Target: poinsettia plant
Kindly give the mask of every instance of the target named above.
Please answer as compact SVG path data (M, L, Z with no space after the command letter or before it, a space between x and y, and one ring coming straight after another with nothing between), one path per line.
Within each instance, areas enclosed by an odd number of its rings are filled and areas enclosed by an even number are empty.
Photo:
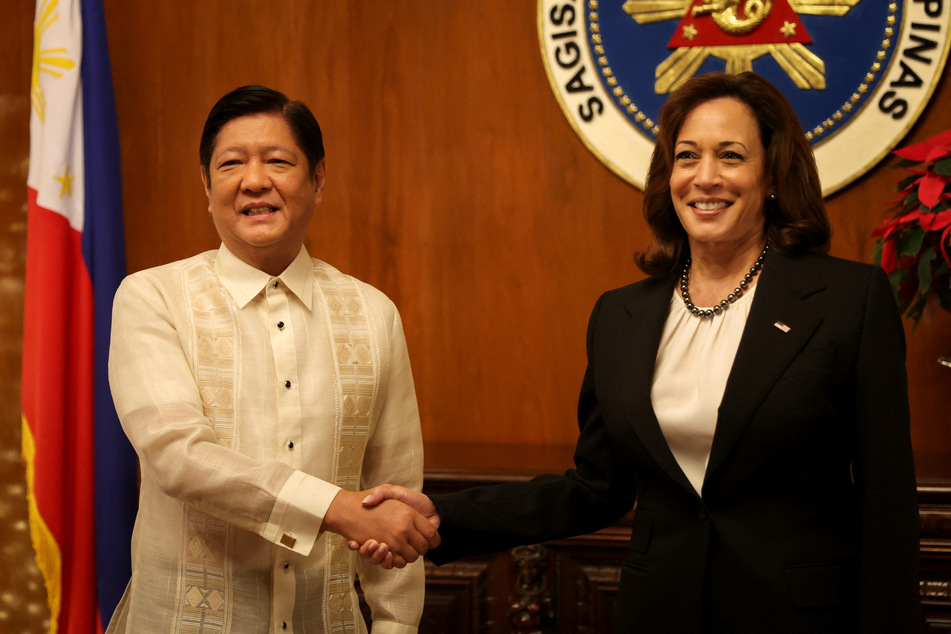
M873 235L877 237L874 257L888 275L903 315L914 320L916 327L930 301L951 312L951 129L922 142L894 151L901 160L895 166L909 172L897 185L901 196L891 203L894 212L874 230Z

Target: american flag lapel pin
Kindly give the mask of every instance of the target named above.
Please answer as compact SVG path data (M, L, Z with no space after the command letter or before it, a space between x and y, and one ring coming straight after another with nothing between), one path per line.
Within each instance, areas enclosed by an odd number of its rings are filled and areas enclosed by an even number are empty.
M776 321L773 325L784 333L788 333L791 329L789 326L780 321Z

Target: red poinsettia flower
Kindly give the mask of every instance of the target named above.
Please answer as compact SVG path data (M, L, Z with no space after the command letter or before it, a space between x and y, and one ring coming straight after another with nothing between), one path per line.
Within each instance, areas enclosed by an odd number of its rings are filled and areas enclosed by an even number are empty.
M919 163L928 163L942 158L951 154L951 130L947 130L920 143L893 151L894 155Z
M894 241L886 241L881 244L880 265L887 274L891 274L897 266L897 252Z
M888 274L902 313L918 322L930 298L936 298L939 305L951 312L951 129L924 141L892 152L904 160L898 165L909 174L901 180L897 189L902 197L889 203L895 211L872 232L876 239L876 259Z
M920 202L925 205L928 209L933 209L940 199L946 183L945 178L938 175L933 172L927 172L918 182L919 189L918 193Z
M947 209L939 213L919 214L919 221L923 228L928 231L939 231L951 225L951 209Z

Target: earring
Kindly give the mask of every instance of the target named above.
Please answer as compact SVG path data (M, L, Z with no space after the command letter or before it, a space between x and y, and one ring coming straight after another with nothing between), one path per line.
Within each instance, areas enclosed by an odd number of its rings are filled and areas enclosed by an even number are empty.
M768 200L771 202L775 202L777 199L777 197L775 193L770 193L768 196Z

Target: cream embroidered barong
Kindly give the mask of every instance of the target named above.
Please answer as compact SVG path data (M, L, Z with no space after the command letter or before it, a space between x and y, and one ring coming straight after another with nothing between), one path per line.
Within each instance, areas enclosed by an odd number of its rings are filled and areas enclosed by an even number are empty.
M400 317L393 303L377 290L302 252L280 276L273 277L246 264L222 248L128 276L116 293L109 367L111 388L121 423L137 452L141 467L140 504L132 542L132 579L107 631L143 633L366 632L352 582L356 571L372 611L374 633L416 632L422 609L424 577L421 559L402 570L380 570L349 552L342 537L320 530L323 517L338 489L358 490L389 481L419 490L422 484L422 443L415 393Z

